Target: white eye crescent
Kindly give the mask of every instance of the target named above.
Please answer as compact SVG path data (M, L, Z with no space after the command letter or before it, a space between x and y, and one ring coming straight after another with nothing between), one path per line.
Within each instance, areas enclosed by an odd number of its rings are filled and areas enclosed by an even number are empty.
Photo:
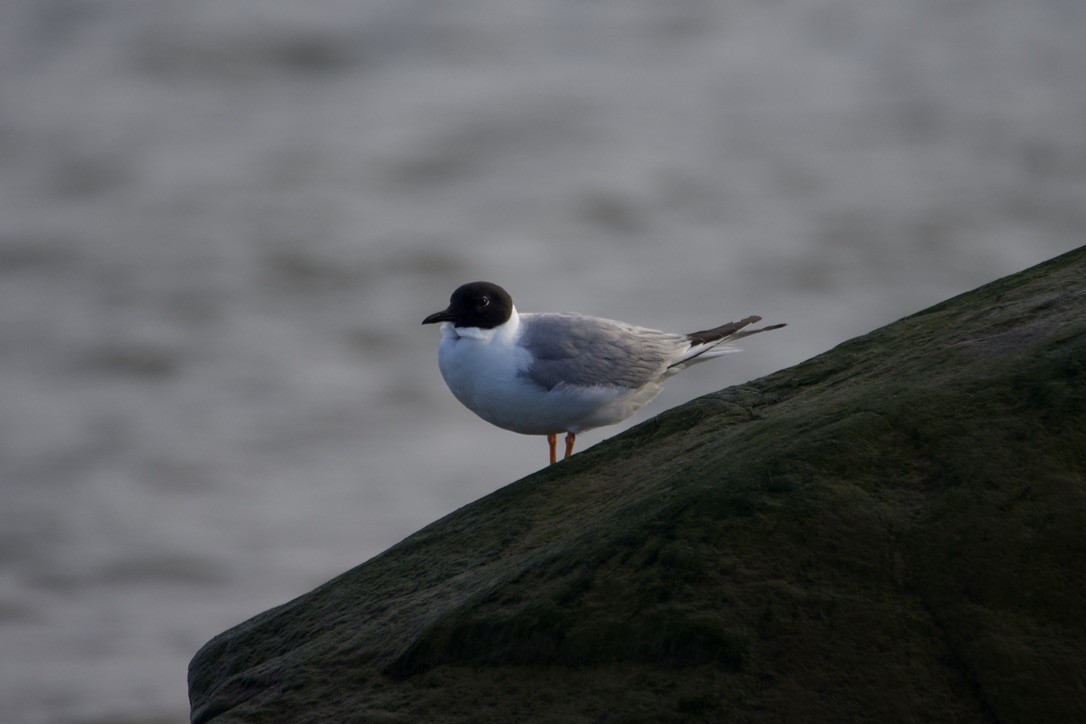
M483 307L488 306L490 302L489 298L485 296L481 298L480 302L480 306Z

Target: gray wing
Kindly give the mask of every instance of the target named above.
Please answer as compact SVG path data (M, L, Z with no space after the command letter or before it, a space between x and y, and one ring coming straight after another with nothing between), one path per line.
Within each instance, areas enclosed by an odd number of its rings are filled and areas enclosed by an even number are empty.
M522 335L519 343L531 352L535 360L523 373L534 384L549 390L561 384L580 386L612 385L636 389L664 373L670 364L689 348L690 342L682 335L671 334L599 318L564 314L521 314Z

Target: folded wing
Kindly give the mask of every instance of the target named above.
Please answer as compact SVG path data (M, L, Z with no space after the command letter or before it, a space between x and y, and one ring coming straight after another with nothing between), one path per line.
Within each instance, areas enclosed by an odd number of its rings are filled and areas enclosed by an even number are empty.
M673 334L599 318L564 314L521 314L523 330L520 344L531 351L534 360L522 374L530 381L548 391L562 385L585 387L614 386L636 389L665 374L669 366L691 348L691 340L683 335Z

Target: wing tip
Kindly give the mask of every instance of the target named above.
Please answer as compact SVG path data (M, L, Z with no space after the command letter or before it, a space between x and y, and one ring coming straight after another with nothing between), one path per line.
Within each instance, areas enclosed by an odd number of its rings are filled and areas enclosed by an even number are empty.
M761 321L761 317L757 315L750 315L738 321L730 322L714 328L689 333L685 335L692 346L708 344L725 339L751 324Z

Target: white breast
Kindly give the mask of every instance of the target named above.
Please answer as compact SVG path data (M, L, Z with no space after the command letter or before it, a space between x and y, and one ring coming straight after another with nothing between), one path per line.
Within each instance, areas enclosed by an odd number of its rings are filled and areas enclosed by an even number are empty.
M515 409L518 405L519 398L531 395L531 387L519 374L529 364L528 354L516 342L519 320L515 311L507 323L494 329L464 328L457 329L450 323L443 323L439 353L439 369L449 388L460 402L489 422L508 429L516 430Z

